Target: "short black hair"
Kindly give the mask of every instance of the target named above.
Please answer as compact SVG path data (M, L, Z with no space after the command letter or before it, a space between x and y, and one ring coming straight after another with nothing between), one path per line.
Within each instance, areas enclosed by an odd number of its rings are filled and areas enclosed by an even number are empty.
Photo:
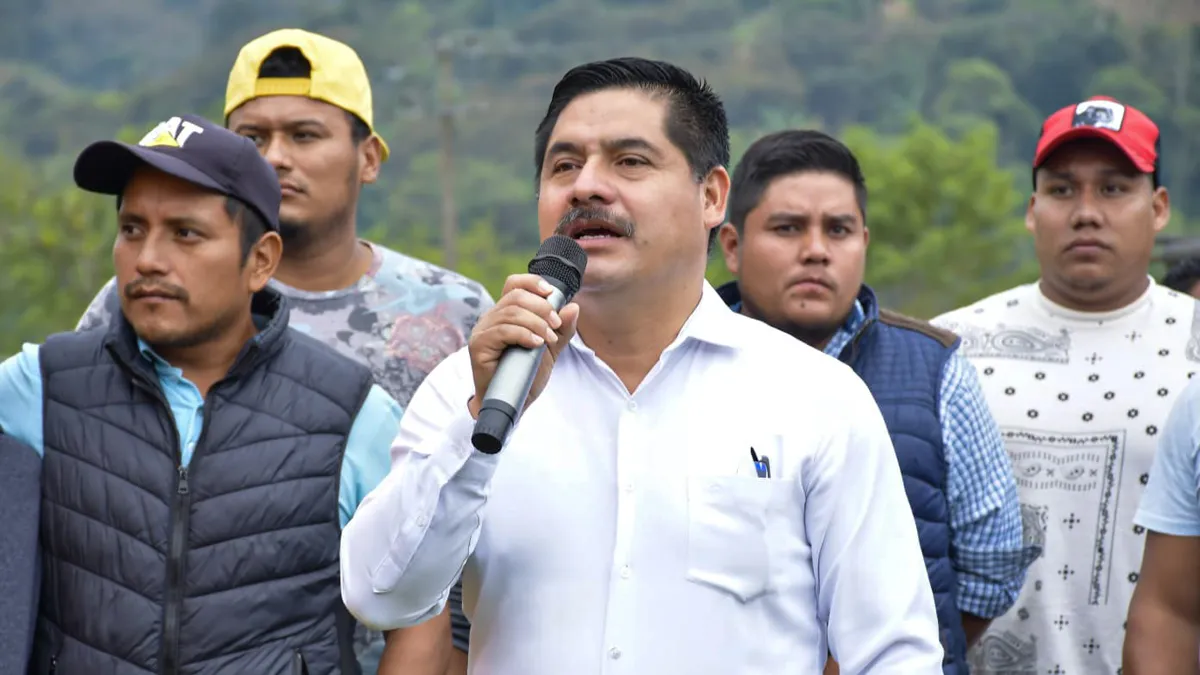
M754 142L739 161L731 180L728 220L740 234L743 230L746 217L760 202L764 193L774 180L787 175L808 172L824 172L841 176L854 185L856 200L865 225L866 220L868 191L859 163L850 149L841 142L825 133L814 130L784 130L767 135Z
M231 197L226 197L225 204L225 210L230 219L238 224L241 234L241 253L242 257L241 264L245 266L252 248L268 231L268 227L261 215L255 210L237 198Z
M260 66L258 78L310 78L312 69L310 62L297 47L283 46L272 51ZM348 111L344 111L351 125L351 137L354 144L359 145L372 135L370 128L359 116Z
M1200 258L1188 258L1180 261L1171 267L1162 280L1162 284L1176 291L1187 294L1200 279Z
M730 145L727 119L722 101L709 84L682 68L669 63L636 57L621 57L577 66L566 73L554 88L548 108L535 133L535 183L540 180L549 139L562 111L577 97L602 90L627 88L666 98L668 103L665 124L665 135L684 155L697 182L703 181L715 167L728 165L730 160ZM710 233L710 250L716 235L715 227Z

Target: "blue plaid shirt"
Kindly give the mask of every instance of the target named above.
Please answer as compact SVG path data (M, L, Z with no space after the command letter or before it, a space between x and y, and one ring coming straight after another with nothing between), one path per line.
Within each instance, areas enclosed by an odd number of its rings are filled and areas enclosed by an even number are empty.
M948 360L940 387L939 417L943 423L943 442L948 471L947 488L953 538L952 561L958 576L958 606L960 611L984 618L994 618L1003 614L1015 603L1023 585L1027 568L1040 552L1038 547L1025 547L1015 477L998 428L987 406L973 366L956 352ZM824 352L836 358L865 324L866 315L862 305L857 299L849 317L825 347Z

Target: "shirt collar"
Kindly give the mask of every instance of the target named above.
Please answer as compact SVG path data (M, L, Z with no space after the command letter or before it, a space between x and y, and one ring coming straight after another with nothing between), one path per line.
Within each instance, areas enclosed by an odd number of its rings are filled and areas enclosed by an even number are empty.
M701 299L696 308L680 330L679 342L688 339L694 339L721 347L738 348L741 341L738 336L737 323L741 317L731 313L729 308L713 286L705 279L703 286Z
M136 343L139 354L154 367L155 371L161 375L172 375L182 377L182 370L174 366L161 356L147 343L141 338L137 336ZM262 333L272 322L272 317L264 314L254 313L252 319L260 332L250 340L260 340Z
M824 353L837 357L877 313L877 301L872 290L864 282L848 316L825 346ZM740 314L742 306L740 291L736 281L730 281L714 291L718 298L728 309Z
M1070 309L1052 301L1042 292L1040 280L1032 284L1036 301L1042 310L1054 317L1071 321L1098 324L1108 321L1114 321L1136 312L1151 302L1156 291L1157 284L1153 276L1147 275L1148 283L1146 289L1137 299L1123 307L1113 310L1102 312L1088 312Z
M867 315L860 298L855 300L848 316L826 345L824 352L828 355L837 357L854 338L866 323Z
M701 299L692 313L682 326L676 338L664 353L689 341L694 340L726 348L737 349L742 342L738 333L738 322L746 319L731 311L709 282L705 280L703 285ZM571 346L587 353L593 353L578 333L572 338Z
M138 350L142 358L143 358L153 366L155 372L161 377L166 377L171 376L178 377L182 377L182 370L173 366L161 356L156 353L152 347L139 337L137 341Z

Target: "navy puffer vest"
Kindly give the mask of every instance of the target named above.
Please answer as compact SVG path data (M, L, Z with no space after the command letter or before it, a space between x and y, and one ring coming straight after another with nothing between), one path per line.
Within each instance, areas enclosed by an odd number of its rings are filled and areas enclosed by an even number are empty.
M42 513L43 587L36 639L34 673L64 675L352 674L359 672L351 646L353 623L341 602L339 580L339 479L347 436L373 381L369 370L288 327L286 300L269 289L254 297L255 313L269 317L265 329L248 342L226 378L211 387L204 405L204 426L189 466L181 468L178 432L152 364L140 354L133 330L121 314L114 317L110 329L53 335L40 350L45 402Z

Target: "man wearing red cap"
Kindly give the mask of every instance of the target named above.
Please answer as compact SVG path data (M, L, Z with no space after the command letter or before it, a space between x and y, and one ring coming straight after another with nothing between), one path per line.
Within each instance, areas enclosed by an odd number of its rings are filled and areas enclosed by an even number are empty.
M1140 572L1145 529L1132 519L1145 487L1158 439L1173 401L1200 365L1200 302L1155 283L1148 273L1155 235L1169 223L1170 201L1159 175L1159 129L1145 114L1108 97L1097 97L1060 109L1045 121L1033 163L1033 191L1025 214L1041 269L1040 280L996 294L933 320L963 337L961 352L974 364L1016 470L1026 538L1043 546L1043 555L1030 567L1024 589L1010 612L994 621L970 655L973 675L1028 673L1111 675L1119 673L1126 612Z

